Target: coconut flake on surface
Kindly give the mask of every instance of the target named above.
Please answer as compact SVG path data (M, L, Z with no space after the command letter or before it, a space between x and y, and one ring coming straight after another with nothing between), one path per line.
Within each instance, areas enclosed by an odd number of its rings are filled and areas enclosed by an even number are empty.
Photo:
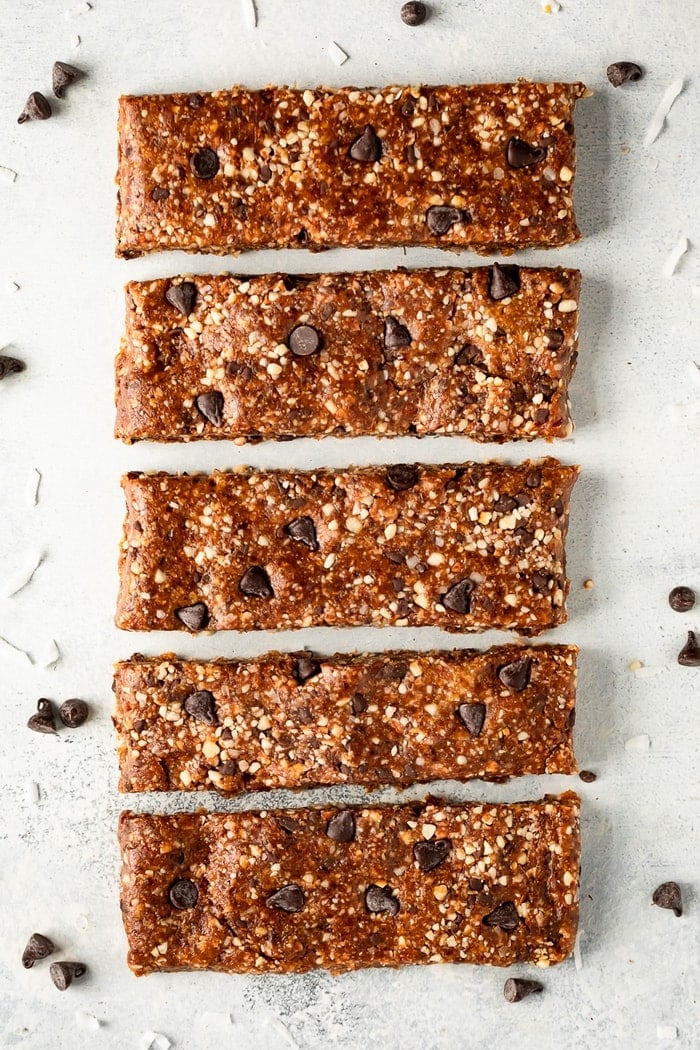
M72 49L76 49L80 46L81 42L81 37L76 34L70 38L70 45Z
M17 176L17 172L11 168L0 165L0 181L10 184L15 182Z
M43 560L43 554L34 552L25 557L23 565L13 573L9 579L0 584L0 598L9 598L20 592L31 580L39 566Z
M669 278L673 275L683 255L686 254L689 248L689 242L686 237L682 237L669 254L662 268L662 276Z
M78 17L91 11L91 4L85 0L84 2L78 3L69 8L64 11L64 18L67 20Z
M257 25L257 12L255 0L241 0L244 20L247 26L254 29Z
M170 1040L166 1036L161 1033L152 1031L143 1033L139 1045L139 1050L169 1050L172 1045Z
M682 78L678 78L668 86L656 110L648 127L644 140L644 146L648 147L655 141L663 129L667 116L671 109L676 99L684 89L684 82Z
M76 1023L79 1028L86 1031L98 1031L100 1027L100 1022L97 1017L89 1013L82 1011L76 1011L75 1016Z
M35 507L39 501L39 490L42 478L40 471L35 468L31 468L27 477L25 488L25 502L30 507Z
M27 780L25 783L25 793L27 802L32 805L37 805L40 799L40 788L39 784L31 780Z
M27 665L32 665L33 663L31 656L27 651L10 643L6 638L0 636L0 658L4 657L12 661L16 664Z
M39 658L39 662L43 668L48 669L55 667L61 657L61 652L55 640L51 640L46 647Z
M335 41L331 40L328 45L327 51L332 61L339 67L343 65L347 60L349 56Z
M646 734L641 734L626 740L624 745L626 751L641 753L650 749L651 745L650 737Z
M675 1026L667 1025L658 1025L656 1031L657 1038L661 1040L672 1040L677 1038L678 1034L678 1030Z

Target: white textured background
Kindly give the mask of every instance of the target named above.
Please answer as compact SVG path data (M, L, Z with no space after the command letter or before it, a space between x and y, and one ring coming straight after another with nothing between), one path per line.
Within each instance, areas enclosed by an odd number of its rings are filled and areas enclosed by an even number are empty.
M664 260L682 235L697 243L697 8L694 0L567 0L558 15L542 15L538 0L436 0L431 23L411 31L398 20L399 0L258 0L258 29L247 26L242 0L93 0L91 12L67 21L63 12L78 0L0 0L0 163L19 172L14 185L0 181L0 344L13 343L29 370L0 387L0 584L33 549L46 555L30 587L0 605L0 634L38 656L55 637L63 655L55 670L19 666L0 654L0 1046L35 1050L140 1047L146 1031L160 1032L182 1050L308 1048L404 1050L638 1048L660 1045L658 1029L678 1028L675 1046L698 1047L698 781L696 756L700 673L674 663L688 626L700 627L700 607L683 617L670 611L665 595L678 582L699 586L698 352L690 329L700 280L696 246L670 279L660 276ZM226 260L178 257L115 261L113 243L116 97L121 93L284 83L345 85L509 79L520 76L585 80L596 95L578 106L578 213L586 239L565 251L524 255L520 261L577 265L584 273L580 363L573 390L577 435L554 451L583 467L570 533L570 622L555 638L582 645L577 744L581 765L598 771L597 783L578 786L584 796L581 970L571 961L545 974L546 994L514 1006L503 1002L504 972L467 966L280 978L171 975L136 980L127 970L118 903L115 821L123 803L158 808L165 801L118 798L111 726L111 662L137 648L151 654L174 647L184 656L258 653L270 646L333 649L469 644L469 638L398 629L206 638L120 635L113 627L116 546L122 513L119 476L126 469L335 464L480 458L502 453L457 439L333 441L261 446L120 447L112 438L112 363L122 324L121 286L127 279L226 268ZM443 262L439 251L258 254L227 263L237 271L339 269ZM24 942L33 929L52 935L66 956L86 960L90 977L61 996L50 983L47 963L25 973L19 962ZM39 696L88 698L95 713L86 728L52 739L27 732L25 721ZM60 58L87 71L49 122L16 126L15 119L30 90L49 90L52 62ZM496 786L444 784L452 798L515 799L569 787L566 777ZM681 75L687 84L656 144L642 148L646 127L667 84ZM687 913L681 921L649 904L653 887L671 877L683 884ZM609 61L635 59L648 70L643 82L615 91L604 78ZM40 505L28 509L23 491L31 467L42 472ZM325 53L332 37L351 55L340 70ZM652 741L647 752L626 751L625 741L643 733ZM82 1029L76 1010L100 1019L99 1032ZM645 678L628 670L635 658L659 672ZM40 785L40 802L31 802L29 783ZM361 800L359 791L341 791L333 797ZM528 454L522 445L505 452L512 459Z

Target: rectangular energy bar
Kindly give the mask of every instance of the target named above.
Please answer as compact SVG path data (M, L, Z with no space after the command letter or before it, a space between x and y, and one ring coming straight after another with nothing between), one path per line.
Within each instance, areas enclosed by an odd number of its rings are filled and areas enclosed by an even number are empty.
M223 793L351 784L372 788L441 779L502 779L529 774L576 773L572 736L575 708L577 648L570 646L510 646L489 649L320 656L274 653L249 660L183 661L170 654L152 659L138 655L115 666L114 684L121 792L216 790Z
M138 976L156 971L214 970L232 973L301 973L318 967L337 973L368 967L445 962L483 963L501 966L528 962L543 968L562 961L572 952L578 923L579 839L579 798L571 793L529 803L450 805L439 800L397 807L157 815L124 812L118 830L122 855L121 908L129 945L128 964Z
M575 165L574 106L587 92L581 83L532 83L524 80L500 84L300 90L282 86L253 91L242 87L211 93L124 96L119 100L119 131L117 253L128 258L167 249L226 254L261 248L304 247L317 250L336 246L367 247L422 245L489 252L562 246L578 239L572 196Z
M531 636L566 620L565 540L571 492L579 470L550 459L513 466L490 463L455 466L399 465L342 470L233 472L208 475L128 474L123 479L127 510L121 547L117 626L129 630L245 630L358 625L437 626L454 632L501 628Z
M126 332L116 364L117 436L125 441L256 440L351 435L455 434L483 441L566 437L572 431L568 390L577 355L580 276L578 270L497 265L470 270L432 269L310 275L202 276L129 283L126 290Z

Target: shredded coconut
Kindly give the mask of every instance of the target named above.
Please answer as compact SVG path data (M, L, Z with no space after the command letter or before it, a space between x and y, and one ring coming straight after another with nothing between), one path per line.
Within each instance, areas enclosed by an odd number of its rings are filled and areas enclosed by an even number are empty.
M70 40L70 45L72 49L76 49L80 46L81 42L81 38L78 34L72 36Z
M37 505L39 501L39 490L42 476L38 469L32 467L27 477L25 489L25 502L29 507L33 507Z
M34 552L27 555L21 567L13 573L11 577L0 585L0 598L9 598L18 593L30 582L36 571L43 560L43 554Z
M656 140L664 126L666 118L676 99L682 91L684 87L684 81L679 78L671 83L666 90L653 116L646 133L644 141L644 146L649 146Z
M662 269L662 276L670 278L674 273L682 256L689 250L689 242L686 237L682 237L670 253L666 260Z
M340 67L346 62L349 56L336 42L331 40L328 45L327 51L330 57L335 64Z

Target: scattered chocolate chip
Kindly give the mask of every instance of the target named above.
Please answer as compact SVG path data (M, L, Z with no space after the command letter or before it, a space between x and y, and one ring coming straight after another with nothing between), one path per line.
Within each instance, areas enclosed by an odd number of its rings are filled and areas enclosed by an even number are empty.
M469 614L471 605L471 596L474 590L474 582L469 578L464 578L452 586L448 590L442 597L442 604L449 610L462 614Z
M579 772L579 779L586 783L591 783L597 781L597 776L594 772L587 770L583 770Z
M512 296L520 290L520 277L518 265L507 264L501 265L494 263L490 270L489 293L493 300L499 301Z
M564 332L560 329L548 329L545 333L545 339L547 348L553 350L557 350L563 345L564 339Z
M151 192L151 199L156 202L161 202L169 198L170 192L167 188L159 186L155 186Z
M606 74L609 81L616 88L628 82L638 82L643 76L643 70L638 64L631 62L616 62L607 67Z
M210 179L214 177L219 170L219 159L217 153L211 148L206 147L194 153L190 159L190 167L195 176L201 179Z
M203 629L207 626L209 619L209 612L206 604L201 602L175 609L175 615L190 631L198 631Z
M508 142L506 148L506 159L509 166L515 169L519 169L534 165L544 160L547 154L546 147L532 145L517 137L511 137Z
M497 927L507 932L511 932L515 930L520 923L520 918L513 903L508 901L501 904L492 911L483 917L482 923L489 927Z
M302 911L305 905L305 898L302 890L297 884L286 884L266 899L267 906L289 913L297 913Z
M407 327L400 323L396 317L390 315L385 319L384 326L384 348L391 350L398 349L410 345L412 341L412 337Z
M468 877L468 885L470 889L475 892L479 892L483 891L484 887L483 881L477 878L473 877Z
M0 381L10 375L19 373L25 370L25 363L19 359L11 356L4 355L0 355Z
M310 679L320 674L322 669L320 663L306 656L301 656L296 661L294 671L294 677L300 686Z
M409 2L404 3L401 8L401 19L407 26L414 27L422 25L426 20L428 13L426 5L418 0L409 0Z
M381 158L382 152L382 147L381 142L373 126L367 123L361 135L356 138L351 145L349 151L349 156L353 159L360 162L371 163L377 162Z
M53 942L47 937L41 934L35 933L30 936L22 955L22 964L24 968L31 969L37 961L44 959L53 953L55 949Z
M317 551L319 548L314 520L310 517L305 515L290 521L284 528L285 533L291 538L303 544L313 551Z
M504 996L507 1002L512 1003L517 1002L533 994L542 993L544 985L540 981L518 978L510 978L505 981L504 988Z
M419 867L422 872L428 872L433 870L440 866L448 857L452 849L452 845L450 839L436 839L436 840L420 842L416 843L413 848L413 856Z
M700 645L694 631L690 630L685 644L678 655L678 662L681 666L690 667L700 667Z
M431 233L437 236L441 236L448 232L454 224L463 223L468 223L472 220L469 212L450 206L438 205L440 206L431 206L426 213L426 222Z
M482 730L485 721L486 707L484 703L462 703L457 709L457 715L465 726L472 737L478 737Z
M208 690L200 690L188 696L185 700L183 705L185 712L196 720L203 722L209 725L217 725L217 719L215 701L213 694Z
M42 93L38 92L32 92L29 96L21 113L17 119L17 123L22 124L30 120L45 120L50 118L52 114L51 105Z
M268 575L264 568L258 565L254 565L244 573L239 582L239 589L245 596L270 599L274 597L274 591Z
M53 92L57 99L63 99L65 96L65 92L68 87L83 75L82 71L71 65L60 61L56 61L53 66L52 73L52 82Z
M673 881L669 881L663 883L657 887L652 896L652 901L657 907L673 910L675 917L681 917L683 913L682 893L678 884Z
M272 171L267 163L263 163L259 169L259 177L261 182L265 184L269 182L272 177Z
M530 657L524 656L508 664L501 666L498 670L498 678L505 686L514 692L521 692L526 688L530 681L532 661Z
M419 474L418 469L415 465L403 464L395 464L388 468L386 476L386 480L389 487L396 491L404 491L409 489L416 485L419 479Z
M325 832L328 837L335 842L344 843L354 841L356 833L356 824L354 814L349 810L342 810L329 819Z
M669 604L672 609L677 612L682 613L688 612L694 607L696 598L695 592L689 587L685 586L679 586L672 589L668 597Z
M367 911L373 914L384 913L394 917L400 911L400 904L389 886L381 887L375 884L370 884L365 891L365 904Z
M367 709L368 703L366 698L363 693L356 692L351 699L351 708L354 715L362 714Z
M87 971L87 967L83 963L63 961L51 964L49 972L52 980L57 989L64 992L74 981L83 977Z
M300 357L304 357L312 355L320 349L322 344L321 334L313 326L306 324L301 324L292 329L287 339L286 344L294 355Z
M194 309L197 297L197 290L196 285L192 282L186 281L179 284L170 286L165 293L165 298L167 302L178 310L183 316L188 317Z
M89 709L87 703L81 699L72 698L63 702L59 709L59 716L62 723L69 728L77 728L83 725L87 720L89 713Z
M188 910L193 908L197 905L199 896L199 891L195 882L188 878L178 878L171 885L168 892L168 896L171 904L176 908L180 910Z
M195 397L195 405L198 410L212 425L217 427L221 426L223 419L224 397L220 391L208 391Z
M37 701L37 713L31 716L27 723L28 728L39 733L52 734L56 733L56 726L53 705L49 699L42 698Z

